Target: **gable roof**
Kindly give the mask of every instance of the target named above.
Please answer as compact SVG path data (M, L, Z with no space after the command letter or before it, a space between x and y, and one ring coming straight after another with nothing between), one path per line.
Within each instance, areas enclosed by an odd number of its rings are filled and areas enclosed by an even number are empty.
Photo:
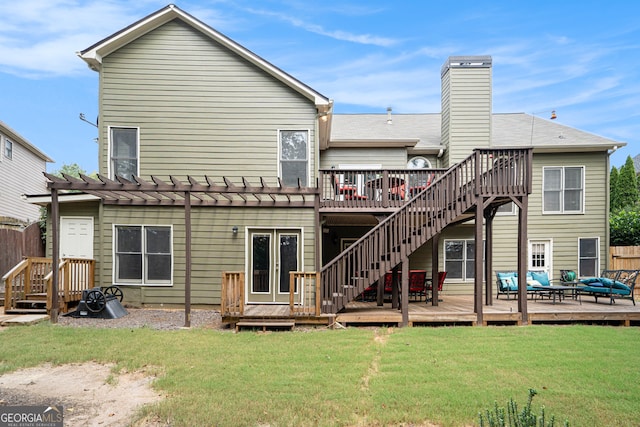
M382 114L333 114L330 143L330 147L385 146L390 147L399 145L410 147L416 152L429 153L444 148L441 144L441 114L392 114L390 124L386 123L389 116ZM562 152L579 150L586 151L614 150L627 144L613 140L524 113L500 113L492 115L492 124L491 143L492 147L533 147L536 152Z
M55 162L39 149L32 144L2 121L0 121L0 134L3 134L13 142L21 145L36 156L42 160L46 162Z
M178 19L200 32L214 40L234 53L248 61L315 103L321 113L325 113L331 110L332 101L326 97L249 50L220 33L201 21L172 4L170 4L87 48L77 53L79 57L85 61L92 70L99 71L104 57L153 30L172 20Z

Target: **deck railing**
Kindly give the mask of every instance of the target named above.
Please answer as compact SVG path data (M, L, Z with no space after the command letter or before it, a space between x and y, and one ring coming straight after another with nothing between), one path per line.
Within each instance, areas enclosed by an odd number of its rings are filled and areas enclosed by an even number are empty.
M58 287L58 298L60 307L63 312L68 312L70 302L77 302L81 300L83 291L94 287L95 267L95 260L91 259L75 258L64 258L59 262ZM45 278L47 288L47 311L49 312L53 306L53 273L49 272Z
M2 277L4 285L5 300L4 305L5 311L15 309L17 301L26 299L27 295L36 293L43 294L46 292L46 277L51 271L52 260L48 258L34 257L25 258Z
M478 149L473 154L444 173L429 186L422 190L356 242L323 267L321 271L322 293L322 311L326 313L336 313L368 287L384 276L385 272L392 269L435 235L472 208L477 196L521 196L531 193L531 165L532 153L530 149L502 149L498 150Z
M403 169L373 169L369 170L357 169L330 169L319 171L320 203L321 208L352 208L365 209L388 208L399 208L414 196L427 187L445 173L447 169L417 169L413 170Z
M320 286L320 273L290 272L290 312L292 316L317 316L321 313Z
M245 273L238 271L225 271L222 275L221 304L221 310L222 316L242 316L244 313L244 299L245 277Z

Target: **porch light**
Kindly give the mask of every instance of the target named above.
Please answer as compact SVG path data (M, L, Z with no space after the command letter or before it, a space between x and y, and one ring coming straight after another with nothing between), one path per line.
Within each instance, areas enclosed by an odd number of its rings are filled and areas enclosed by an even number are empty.
M238 231L238 227L237 226L233 226L232 229L232 233L235 235L237 235Z

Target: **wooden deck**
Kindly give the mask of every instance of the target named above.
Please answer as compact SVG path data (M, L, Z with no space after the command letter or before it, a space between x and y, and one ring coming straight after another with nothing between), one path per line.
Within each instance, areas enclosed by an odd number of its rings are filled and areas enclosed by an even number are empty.
M640 326L640 304L634 306L631 300L619 300L611 306L606 299L601 299L596 304L591 296L582 296L582 302L568 298L554 304L551 300L528 300L529 324L569 324L573 323L618 325L625 326ZM276 321L284 319L293 319L298 326L311 324L324 325L356 326L381 325L401 325L402 315L399 309L391 309L391 304L386 301L383 307L378 307L375 302L350 302L344 311L334 315L323 315L315 317L289 315L289 306L279 305L246 305L244 316L223 318L223 322L233 325L242 320L260 319ZM409 308L409 326L478 325L477 317L473 310L473 296L469 295L459 296L443 295L438 307L424 302L411 302ZM483 325L523 325L516 300L502 298L493 300L493 306L483 306Z
M629 326L640 326L640 305L635 305L629 300L620 300L611 305L602 298L595 304L593 297L583 296L582 302L568 298L554 304L550 299L528 301L529 324L550 323L582 323L611 324ZM477 316L473 311L473 295L455 296L443 295L438 307L424 302L411 302L409 308L409 324L413 326L422 325L477 325ZM401 324L401 311L392 309L389 302L382 307L377 307L375 302L351 302L345 311L336 315L335 321L342 325L387 324ZM516 300L502 298L493 300L493 306L483 306L483 325L500 324L509 324L518 325L523 324Z

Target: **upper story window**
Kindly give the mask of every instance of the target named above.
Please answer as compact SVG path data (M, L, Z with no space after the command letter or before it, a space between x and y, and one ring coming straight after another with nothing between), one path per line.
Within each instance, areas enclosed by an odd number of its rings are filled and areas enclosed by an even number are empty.
M298 179L301 186L307 186L309 178L309 132L306 130L281 130L279 133L279 160L280 176L284 185L291 186L298 186Z
M4 141L4 156L9 159L12 159L13 151L13 142L8 139L5 138Z
M139 128L115 127L110 127L110 143L109 147L110 157L110 178L114 179L116 175L120 176L126 179L131 179L131 177L139 175Z
M543 167L543 213L584 213L584 167Z

